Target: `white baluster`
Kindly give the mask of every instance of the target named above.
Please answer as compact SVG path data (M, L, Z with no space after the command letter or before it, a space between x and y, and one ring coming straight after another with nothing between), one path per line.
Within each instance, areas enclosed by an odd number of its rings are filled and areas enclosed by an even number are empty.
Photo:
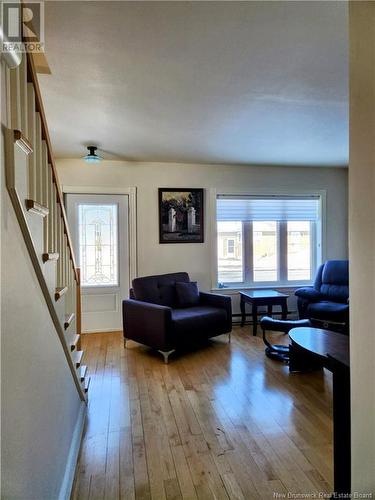
M45 207L50 208L49 199L49 193L48 170L49 166L48 165L48 153L46 141L42 141L42 152L41 156L42 162L42 173L41 171L42 179L42 203ZM44 219L44 251L48 254L48 237L49 221L50 215L48 214Z
M35 104L35 94L34 87L32 83L27 83L27 99L28 121L28 139L33 149L33 153L28 156L29 166L28 171L29 193L29 199L35 200L36 192L36 185L35 150L36 139L35 135L36 127Z
M41 123L41 119L40 115L37 111L35 114L36 121L35 142L35 148L34 152L35 158L36 180L36 191L35 198L38 203L43 204L42 185L42 142Z
M23 55L19 69L19 77L20 99L20 103L21 125L21 131L24 137L29 140L28 127L28 103L27 80L27 60L26 55Z
M77 320L77 309L76 305L77 289L77 285L75 279L74 270L72 265L71 267L71 273L72 293L72 310L76 315L76 322ZM77 326L76 329L77 331Z
M63 259L62 236L62 226L61 209L59 204L57 204L57 232L56 236L57 248L57 252L59 253L59 257L57 269L57 286L62 288L63 284L63 277L62 273L63 267Z
M11 128L14 129L21 130L21 109L20 86L19 67L10 70L10 112Z
M11 70L7 67L5 67L5 103L6 107L5 112L5 122L8 127L11 128L11 79L10 74Z
M66 249L66 267L65 271L66 279L66 284L68 287L68 291L66 295L67 295L65 306L66 312L67 314L71 314L72 310L71 309L71 289L70 278L69 253L69 249L67 245L67 240L65 235Z
M66 276L65 272L66 268L66 248L65 241L64 228L63 219L61 219L61 237L62 257L62 277L61 275L62 282L62 286L65 287L66 285Z
M58 253L59 252L58 243L58 211L57 196L56 187L54 183L53 184L52 192L53 198L53 214L54 218L53 229L53 251Z
M48 164L47 169L47 174L48 196L48 205L49 209L48 222L48 239L47 244L48 248L47 252L53 253L55 252L54 247L54 223L55 219L54 217L55 207L54 203L53 194L54 186L52 178L52 168L50 164Z
M66 286L70 287L69 286L69 251L67 243L67 238L65 232L64 234L64 238L65 256L65 267L64 271L65 271L64 277ZM68 306L69 304L69 298L68 300Z

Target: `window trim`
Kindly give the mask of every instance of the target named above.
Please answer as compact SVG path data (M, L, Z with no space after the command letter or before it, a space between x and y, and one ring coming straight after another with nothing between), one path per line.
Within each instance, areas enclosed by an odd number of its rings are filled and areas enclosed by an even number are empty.
M316 272L320 264L326 260L326 202L327 190L272 190L268 189L243 191L231 190L230 192L214 189L210 189L210 197L211 227L211 290L236 290L266 288L295 288L310 285L314 282ZM216 207L217 197L221 195L230 196L284 196L317 196L320 198L319 209L319 217L317 222L312 225L314 233L313 237L315 240L317 251L312 253L312 273L311 280L299 281L294 281L280 280L276 282L254 282L251 275L251 281L246 281L248 276L251 272L249 264L244 261L244 277L245 281L241 283L226 283L224 288L219 288L217 279L218 273L217 232L217 216ZM250 238L247 238L244 230L243 241L243 251L245 256L245 245L249 245L248 254L252 261L252 230Z
M129 227L128 236L129 259L128 261L129 269L128 288L130 289L133 278L134 280L138 275L138 263L137 224L137 187L112 187L90 186L79 186L61 185L61 189L63 193L65 208L66 206L66 196L70 194L97 194L120 195L126 195L128 198L128 223Z

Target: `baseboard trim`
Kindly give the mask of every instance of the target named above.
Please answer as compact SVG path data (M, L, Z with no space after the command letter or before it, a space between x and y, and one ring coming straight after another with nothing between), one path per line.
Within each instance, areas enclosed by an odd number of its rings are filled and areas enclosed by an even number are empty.
M242 315L240 313L238 314L233 314L232 317L232 324L236 326L240 324L241 324L241 319ZM296 311L290 311L289 310L287 319L290 320L295 320L299 319ZM250 325L253 323L252 318L245 320L245 325ZM267 316L267 312L261 312L263 313L258 313L258 320L259 322L259 317L266 316ZM272 317L277 315L279 316L282 314L277 312L278 313L273 313ZM251 314L246 314L246 316L251 316ZM277 318L280 319L282 318Z
M63 480L58 498L60 500L69 500L71 496L76 466L77 462L82 438L86 416L87 410L87 406L85 403L81 403L78 417L75 428L73 434L70 448L66 467Z
M98 329L84 330L81 332L82 334L99 333L105 333L122 332L122 329L104 328L106 329Z

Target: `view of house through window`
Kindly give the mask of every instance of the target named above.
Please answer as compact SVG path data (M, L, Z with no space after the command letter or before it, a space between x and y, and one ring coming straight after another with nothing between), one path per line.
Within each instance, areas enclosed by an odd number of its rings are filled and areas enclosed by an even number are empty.
M239 283L243 282L243 261L242 252L243 230L242 223L234 221L218 221L218 256L219 278L219 282L228 282ZM233 248L233 252L228 250Z
M315 272L319 250L316 234L320 215L320 200L319 196L300 197L236 197L224 196L217 199L217 233L218 255L217 282L225 285L280 284L311 282Z

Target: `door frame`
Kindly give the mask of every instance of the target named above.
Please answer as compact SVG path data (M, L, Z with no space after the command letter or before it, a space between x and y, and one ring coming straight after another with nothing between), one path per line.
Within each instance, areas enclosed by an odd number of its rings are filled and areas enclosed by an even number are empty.
M120 188L85 186L76 186L62 185L62 192L65 194L87 194L110 195L127 195L129 199L128 202L128 225L129 229L128 234L129 262L129 280L130 286L133 279L137 277L137 270L138 266L137 259L137 215L136 210L137 206L136 201L137 191L137 187Z

